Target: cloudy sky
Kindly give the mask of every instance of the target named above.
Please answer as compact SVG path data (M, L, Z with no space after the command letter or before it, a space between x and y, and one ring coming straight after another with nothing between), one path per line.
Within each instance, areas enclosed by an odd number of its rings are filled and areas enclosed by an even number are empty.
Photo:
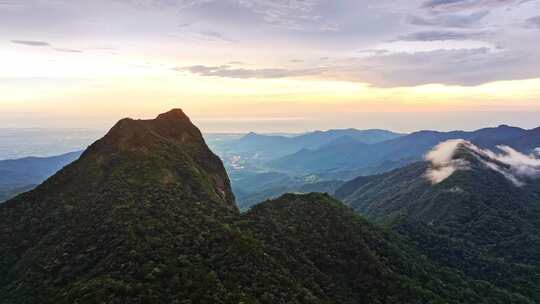
M528 127L540 125L540 6L540 0L181 0L0 0L0 91L0 127L106 127L120 117L151 117L172 107L182 107L206 132L257 131L297 131L346 127L370 128L375 127L406 131L418 129L468 129L504 123Z

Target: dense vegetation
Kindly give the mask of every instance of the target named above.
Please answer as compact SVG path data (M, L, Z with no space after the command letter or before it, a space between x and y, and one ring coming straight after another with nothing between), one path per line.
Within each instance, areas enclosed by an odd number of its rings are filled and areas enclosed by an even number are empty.
M325 194L285 195L275 200L264 202L243 215L236 208L228 178L221 162L206 146L199 131L179 109L146 121L126 119L119 122L105 137L94 144L76 161L33 190L0 205L0 298L2 303L14 304L25 303L209 303L237 304L317 303L534 303L517 290L505 289L483 280L472 279L460 270L444 267L425 256L408 240L364 220L352 210Z
M183 255L194 263L205 253L211 231L220 228L225 218L238 214L228 180L221 161L206 147L199 132L181 112L171 112L149 121L122 120L102 139L95 143L75 162L65 168L34 190L0 205L0 272L1 298L10 303L73 303L77 301L87 303L114 302L123 298L132 298L144 301L167 295L174 281L163 281L159 274L163 271L167 277L174 265Z
M493 287L490 283L468 279L458 271L436 265L416 250L409 241L400 237L396 234L369 223L340 202L324 194L295 195L288 194L272 201L268 201L254 207L244 217L241 227L250 231L256 239L261 240L265 251L274 256L294 270L293 277L305 280L305 285L310 286L316 283L330 299L329 303L532 303L523 297Z
M427 167L427 163L419 163L378 176L356 178L336 191L336 196L344 199L345 203L372 220L389 226L412 240L432 259L439 263L462 271L473 278L490 282L501 288L521 294L534 302L540 302L540 206L540 184L532 179L525 187L517 187L502 175L484 166L468 151L462 150L454 157L467 158L470 163L470 170L456 172L450 177L437 185L431 185L424 176Z

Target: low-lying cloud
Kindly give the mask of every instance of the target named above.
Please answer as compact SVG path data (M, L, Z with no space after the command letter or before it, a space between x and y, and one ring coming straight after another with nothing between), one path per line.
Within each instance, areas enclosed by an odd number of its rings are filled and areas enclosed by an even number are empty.
M469 170L469 163L465 160L453 158L456 151L459 146L467 143L465 140L459 139L442 142L439 144L427 154L426 153L425 159L430 162L430 166L426 173L426 177L434 184L440 183L449 177L455 172L459 170Z
M451 176L454 172L462 170L471 170L471 164L466 160L454 157L459 148L467 149L476 159L486 167L501 174L515 185L519 187L525 185L527 179L533 179L540 178L540 148L536 148L534 154L526 155L508 146L501 145L497 146L498 152L480 148L468 141L459 139L442 142L425 155L425 159L430 163L425 177L433 184L439 183Z

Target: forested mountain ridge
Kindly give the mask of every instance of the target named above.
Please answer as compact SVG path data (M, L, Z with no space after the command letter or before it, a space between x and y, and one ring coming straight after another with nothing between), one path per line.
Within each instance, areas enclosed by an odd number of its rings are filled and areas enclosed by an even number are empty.
M507 150L508 154L498 154L482 149L467 142L458 143L454 149L440 149L441 158L449 158L441 162L428 161L416 163L378 176L360 177L347 183L337 190L335 196L343 200L346 204L373 221L386 224L402 234L410 237L433 259L444 265L460 269L475 278L492 282L501 287L525 294L535 301L540 300L540 258L540 238L540 183L536 178L534 169L538 162L535 156L522 154L512 150Z
M286 195L274 201L268 201L244 214L239 213L222 163L207 147L199 131L180 110L174 110L151 120L124 119L117 123L106 136L89 147L78 160L60 171L34 190L20 195L0 206L0 298L6 303L318 303L532 303L525 296L492 286L489 282L472 280L459 271L444 267L424 257L408 240L367 222L339 202L324 194Z
M0 244L1 291L3 299L10 299L10 303L69 303L91 297L89 303L113 301L107 297L130 289L141 298L152 297L152 287L137 291L137 282L156 282L149 277L153 269L159 272L173 256L178 257L201 245L200 239L205 239L216 224L216 220L238 214L228 179L221 162L206 146L198 130L180 110L174 110L149 121L125 119L117 123L106 136L89 147L78 160L63 169L34 190L18 196L0 206ZM157 289L166 288L165 283Z

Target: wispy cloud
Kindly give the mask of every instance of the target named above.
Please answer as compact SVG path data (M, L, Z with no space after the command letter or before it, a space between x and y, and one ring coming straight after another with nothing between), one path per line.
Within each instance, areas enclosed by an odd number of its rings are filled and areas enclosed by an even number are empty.
M446 31L424 31L403 35L398 37L397 40L408 41L437 41L460 40L470 40L479 38L484 36L486 33L472 32L474 33L468 32Z
M412 15L408 16L407 20L410 24L420 26L446 27L453 28L469 28L475 26L489 14L489 11L483 11L475 12L468 14L440 14L433 16L424 16Z
M366 58L360 58L343 63L339 66L330 67L325 75L337 75L342 79L346 79L352 81L367 82L379 87L413 86L427 84L448 84L470 86L501 80L534 78L540 76L540 58L532 53L523 53L484 47L469 49L445 49L423 52L374 54Z
M376 55L382 55L390 53L390 51L385 49L362 49L364 50L360 50L357 52L361 54Z
M472 166L470 162L457 156L457 152L461 149L468 151L479 162L487 168L499 173L518 187L524 186L527 179L535 179L540 178L540 158L533 154L526 155L508 146L501 145L496 148L501 152L496 152L486 149L482 149L468 141L459 139L442 142L438 145L427 154L425 158L430 164L425 176L434 184L440 183L452 175L454 172L462 170L470 170Z
M472 86L500 80L534 78L540 75L540 58L534 59L527 57L532 55L511 52L485 47L470 49L448 49L420 52L407 53L403 52L397 53L381 49L357 51L364 56L330 61L325 59L325 64L317 67L311 67L298 61L299 68L291 68L287 65L269 68L249 68L241 67L231 64L214 66L204 65L182 66L174 68L175 71L192 73L201 76L245 79L254 78L260 79L311 76L319 76L326 79L336 79L354 82L368 83L376 87L384 88L414 86L429 84L448 84L466 86ZM429 41L446 37L442 35L434 35L434 37L411 37L407 39L422 39Z
M534 27L540 29L540 16L535 16L537 17L533 17L526 20L526 24L531 27Z
M315 7L319 5L320 0L177 0L118 0L134 5L145 8L151 7L164 8L176 8L180 10L191 9L196 9L200 7L207 8L217 4L224 4L230 7L239 7L248 12L262 22L289 28L300 29L303 22L316 20L321 17L313 13ZM321 28L336 29L335 24L323 26Z
M163 57L181 50L187 61L196 60L202 66L184 67L182 63L171 63L183 71L192 70L199 75L219 77L256 78L296 77L300 75L323 75L319 78L367 83L379 87L393 87L437 83L451 85L475 85L500 80L514 80L540 77L540 59L537 55L538 47L534 40L540 21L533 12L539 8L540 1L480 0L364 0L325 1L321 0L128 0L75 2L63 0L49 1L36 0L18 1L0 1L0 3L25 3L21 10L0 10L3 34L19 39L11 41L21 46L40 47L74 56L80 52L93 52L84 45L116 45L115 54L134 52L142 45ZM85 41L83 45L56 45L52 37L64 37L63 41ZM36 32L49 25L46 37L23 36L30 32ZM247 67L235 62L225 67L215 64L238 59L250 63ZM98 41L95 35L77 37L85 30L100 34ZM127 43L119 43L117 37L125 37ZM216 58L227 55L237 59ZM271 58L266 55L274 48ZM147 17L149 22L139 22ZM224 51L216 49L218 44Z
M54 48L55 51L70 53L83 53L83 51L81 50L76 49L62 48Z
M248 79L252 78L265 79L279 78L296 77L318 75L325 72L325 68L299 69L295 70L280 68L247 69L243 68L233 68L227 65L217 66L213 66L195 65L197 66L179 67L172 69L181 72L187 72L201 76L220 77L231 78Z
M198 32L197 33L201 38L209 40L218 41L231 42L229 43L237 42L237 41L226 36L222 33L217 31L210 30L207 30Z
M29 40L11 40L12 43L24 45L28 46L41 47L47 47L52 46L47 42L43 41Z
M0 1L0 10L7 11L15 11L20 9L24 7L26 4L21 1Z
M437 11L456 11L476 9L486 9L497 7L515 5L519 5L529 1L517 0L426 0L422 5L423 8L429 9Z
M321 17L313 14L312 13L315 7L319 4L319 0L237 0L238 3L249 9L256 14L260 15L265 22L278 25L294 28L301 28L301 23L307 21L312 21L320 18Z
M83 51L82 50L67 48L61 48L55 47L50 43L45 41L31 40L11 40L12 43L17 44L33 47L44 47L49 48L55 51L69 53L83 53Z

